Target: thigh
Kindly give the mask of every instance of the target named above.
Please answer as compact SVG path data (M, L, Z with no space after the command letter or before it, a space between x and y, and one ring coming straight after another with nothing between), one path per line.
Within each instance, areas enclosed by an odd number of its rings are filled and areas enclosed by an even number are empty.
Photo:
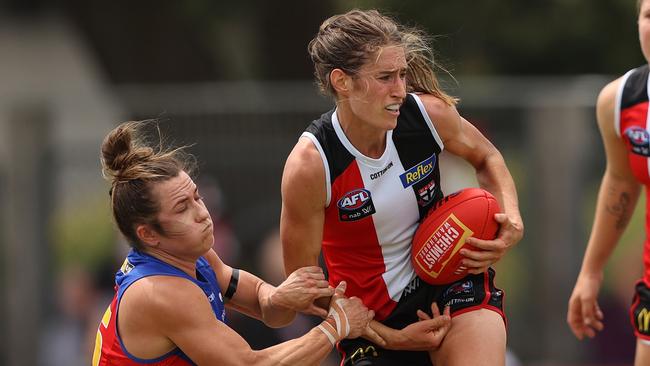
M645 340L641 339L637 339L636 348L635 359L634 366L641 366L650 365L650 341Z
M498 312L485 308L465 313L453 317L451 328L439 349L431 352L431 357L435 365L456 366L468 365L479 366L492 366L505 365L506 341L506 330L504 320Z

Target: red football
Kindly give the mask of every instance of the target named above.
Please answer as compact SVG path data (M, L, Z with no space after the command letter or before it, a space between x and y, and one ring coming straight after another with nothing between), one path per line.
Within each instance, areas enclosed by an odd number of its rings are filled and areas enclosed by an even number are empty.
M412 240L411 258L416 274L426 282L434 285L447 284L458 280L467 275L466 270L460 263L463 258L458 252L463 247L474 249L471 245L464 243L469 236L481 239L495 239L499 226L493 216L500 211L498 203L492 194L480 188L468 188L446 196L437 203L419 225Z

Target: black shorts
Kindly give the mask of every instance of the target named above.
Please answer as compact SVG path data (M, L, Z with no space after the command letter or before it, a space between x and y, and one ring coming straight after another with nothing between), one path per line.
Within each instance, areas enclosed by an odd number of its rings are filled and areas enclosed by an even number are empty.
M410 324L418 321L416 310L423 310L431 316L430 306L435 300L441 312L449 304L452 316L484 308L496 311L506 320L503 310L503 304L504 292L494 286L495 272L491 267L488 272L476 275L469 275L458 281L448 285L430 285L416 277L406 288L395 309L382 323L394 329L401 329ZM345 339L339 342L337 348L343 360L342 365L346 366L385 365L417 365L432 366L428 352L420 351L395 351L383 349L376 345L362 338L355 339Z
M635 293L630 310L630 318L634 331L636 337L645 340L650 340L650 290L643 280L639 280L635 287Z

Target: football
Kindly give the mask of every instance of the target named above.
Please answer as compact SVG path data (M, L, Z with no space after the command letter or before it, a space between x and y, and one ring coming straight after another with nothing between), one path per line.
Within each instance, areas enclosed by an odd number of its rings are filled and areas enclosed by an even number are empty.
M412 263L416 273L425 282L436 285L451 283L467 275L466 270L461 264L463 256L459 254L460 249L464 247L471 249L476 249L465 242L468 237L490 240L495 238L499 227L498 222L494 219L494 215L500 212L498 202L491 193L479 188L467 188L447 196L436 203L419 225L413 238L411 252Z

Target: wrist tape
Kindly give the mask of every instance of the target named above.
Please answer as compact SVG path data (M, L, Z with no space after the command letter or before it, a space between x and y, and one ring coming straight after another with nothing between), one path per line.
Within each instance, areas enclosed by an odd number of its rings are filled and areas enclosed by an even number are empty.
M339 340L348 336L350 332L349 322L346 314L342 306L344 299L337 299L332 302L329 310L328 317L334 320L336 327L335 329L331 323L326 320L317 326L328 338L333 345Z

